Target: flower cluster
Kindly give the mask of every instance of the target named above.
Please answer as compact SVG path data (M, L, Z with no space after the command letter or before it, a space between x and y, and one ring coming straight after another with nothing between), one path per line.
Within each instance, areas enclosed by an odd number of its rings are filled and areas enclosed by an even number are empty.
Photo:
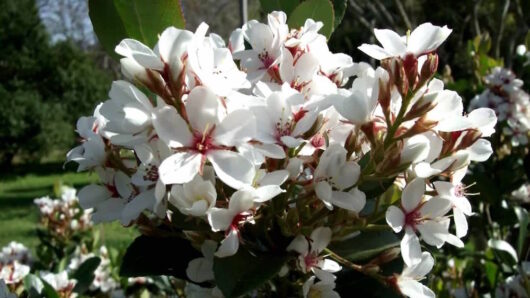
M232 33L227 46L219 36L207 33L208 26L203 23L193 32L171 27L162 32L154 50L133 39L125 39L116 48L124 76L130 81L117 81L112 84L108 100L97 106L92 117L81 117L76 126L83 143L68 153L67 160L78 162L79 170L96 170L101 183L87 186L78 193L82 208L93 209L94 222L119 220L123 225L144 225L148 220L167 225L176 224L175 214L198 225L209 225L209 229L182 234L197 247L202 247L203 257L191 261L186 271L189 279L197 283L210 282L215 286L214 260L235 255L242 248L288 253L294 257L281 273L301 276L305 279L300 293L306 296L321 295L336 297L335 287L336 275L344 267L380 277L377 264L372 264L373 271L351 263L328 249L328 245L357 235L384 218L394 233L402 233L401 254L406 266L402 274L378 279L412 297L433 296L432 292L419 282L432 268L434 260L428 252L422 251L420 240L438 249L446 243L460 247L467 232L466 217L472 214L463 178L471 161L485 161L492 152L490 143L483 138L492 135L497 120L493 109L481 108L464 115L462 99L433 77L439 64L436 50L451 33L450 29L425 23L403 37L390 30L375 30L375 35L383 47L365 44L358 48L382 63L376 70L366 63L354 63L349 55L330 52L325 37L317 32L324 24L309 19L299 28L288 28L284 12L273 12L267 16L267 24L252 20ZM393 180L403 195L389 206L382 204L370 188ZM289 244L281 248L269 238L277 226ZM451 210L457 234L450 233ZM203 290L214 296L220 294L216 287Z
M30 271L30 266L32 262L32 258L30 252L23 244L15 242L10 242L7 246L3 247L0 253L0 280L4 280L5 284L10 285L14 288L18 285L22 283L24 277L28 275Z
M74 253L69 262L67 270L69 272L74 272L87 260L94 257L99 257L100 263L94 272L94 279L89 287L89 291L99 291L102 293L107 293L111 292L119 287L119 283L112 275L112 269L108 251L105 246L101 246L97 254L89 251L84 246L79 246Z
M527 145L530 131L530 95L522 89L523 81L517 78L511 70L499 67L494 67L491 72L484 80L487 87L481 94L476 96L470 103L470 110L478 108L487 107L495 110L498 120L505 123L502 133L514 147Z
M84 210L80 208L76 193L76 189L65 186L60 186L60 199L53 199L48 196L35 199L34 203L38 206L40 214L40 220L43 227L57 238L60 239L68 239L75 233L87 231L92 228L91 215L92 210L86 209Z

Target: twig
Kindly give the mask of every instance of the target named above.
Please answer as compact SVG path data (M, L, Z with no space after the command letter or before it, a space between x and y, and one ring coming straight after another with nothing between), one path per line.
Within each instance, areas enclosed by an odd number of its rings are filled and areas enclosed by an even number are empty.
M401 0L396 0L394 1L402 18L403 22L404 22L408 29L411 29L412 27L411 23L401 2Z

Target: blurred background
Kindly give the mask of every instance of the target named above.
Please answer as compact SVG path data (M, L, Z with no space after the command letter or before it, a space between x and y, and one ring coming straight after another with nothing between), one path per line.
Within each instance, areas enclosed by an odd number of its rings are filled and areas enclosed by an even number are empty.
M112 81L121 78L119 63L105 53L99 45L88 16L88 6L86 0L1 0L0 6L0 164L0 247L12 240L20 241L33 249L37 241L35 227L38 215L33 203L34 198L50 194L56 181L79 187L98 179L94 174L76 173L70 165L63 166L66 152L76 144L75 123L80 116L91 114L95 105L105 100ZM456 91L468 102L485 88L483 78L493 66L503 66L511 69L527 84L522 88L528 90L530 79L530 55L524 44L529 45L530 0L456 0L438 1L416 0L349 0L344 19L329 41L331 50L350 54L356 62L363 61L376 64L356 48L362 43L377 43L372 33L374 28L390 28L404 35L408 29L428 21L436 25L447 25L454 30L450 37L439 50L440 63L439 72L447 87ZM187 29L194 31L200 22L205 21L210 25L210 31L218 33L226 39L232 30L241 24L239 0L182 0ZM119 247L128 244L136 233L133 229L123 229L117 224L101 225L102 237L110 245ZM248 0L248 19L265 19L258 0ZM508 173L524 180L525 172Z

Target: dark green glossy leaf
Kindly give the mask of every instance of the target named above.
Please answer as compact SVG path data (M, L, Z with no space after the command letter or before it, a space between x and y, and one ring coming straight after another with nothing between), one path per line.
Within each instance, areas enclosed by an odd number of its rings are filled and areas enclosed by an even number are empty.
M287 260L287 255L257 254L252 254L244 248L239 248L237 254L233 256L224 258L214 258L214 272L216 284L226 297L238 297L252 290L257 288L267 281L274 277L280 270Z
M519 222L519 230L517 246L517 251L520 257L524 257L523 253L524 246L526 239L528 236L528 232L527 228L529 223L529 218L528 211L523 208L519 206L515 206L514 209Z
M345 14L347 6L347 0L332 0L333 7L334 11L334 31L340 24Z
M174 26L178 28L185 28L185 22L179 0L89 0L89 14L95 32L104 49L113 57L118 57L114 52L115 47L123 38L132 38L140 41L150 47L154 46L158 39L158 35L166 28L170 26Z
M387 249L398 246L400 241L396 235L390 230L386 231L363 231L360 235L344 241L338 242L332 242L330 246L330 250L347 259L353 261L364 260L375 256Z
M190 260L197 258L202 256L199 251L192 247L189 241L176 237L156 237L143 235L136 238L128 248L123 258L120 273L121 276L131 277L157 275L168 275L183 279L187 279L185 271Z
M72 275L71 277L77 281L74 290L74 292L81 294L85 292L89 288L93 281L95 277L94 273L97 268L101 262L101 259L98 257L93 257L84 261L79 267Z
M291 28L298 28L302 27L307 19L310 18L316 21L321 21L324 25L322 29L320 29L320 33L324 35L329 39L334 28L334 18L335 18L332 4L331 4L330 0L308 0L303 2L294 9L288 20L288 23Z
M297 6L300 2L300 0L260 0L260 2L262 9L265 13L269 13L273 11L282 11L286 13L288 17L291 13Z

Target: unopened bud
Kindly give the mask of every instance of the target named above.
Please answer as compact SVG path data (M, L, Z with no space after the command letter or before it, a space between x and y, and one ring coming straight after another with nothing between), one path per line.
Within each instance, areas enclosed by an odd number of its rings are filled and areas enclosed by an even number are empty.
M403 121L406 121L414 119L420 117L424 115L435 107L437 103L436 99L438 95L437 93L430 93L432 94L428 94L424 95L417 100L411 107L405 116Z
M433 77L437 70L439 61L438 56L436 53L431 53L427 55L427 59L426 60L422 66L417 86L415 87L417 88L421 87L423 85Z
M396 87L399 92L404 98L408 92L409 84L408 80L407 75L403 66L403 61L399 58L390 58L382 60L381 65L384 69L386 69L389 75L389 81L393 83Z
M372 121L364 124L360 127L366 137L372 145L375 145L376 143L376 130L377 132L375 121Z
M455 151L465 149L469 147L475 143L482 135L482 134L479 130L473 129L471 129L466 131L459 144L457 148L455 148Z
M418 72L418 61L414 54L408 54L405 58L403 62L403 68L409 85L408 87L412 88L414 87L417 80Z
M399 247L395 247L387 250L386 250L371 261L370 262L370 263L379 265L387 263L392 261L397 258L400 254L400 250L401 251Z
M429 120L424 117L422 117L415 122L415 124L399 137L403 138L403 139L412 137L412 136L420 134L430 130L436 126L438 122L436 121Z

